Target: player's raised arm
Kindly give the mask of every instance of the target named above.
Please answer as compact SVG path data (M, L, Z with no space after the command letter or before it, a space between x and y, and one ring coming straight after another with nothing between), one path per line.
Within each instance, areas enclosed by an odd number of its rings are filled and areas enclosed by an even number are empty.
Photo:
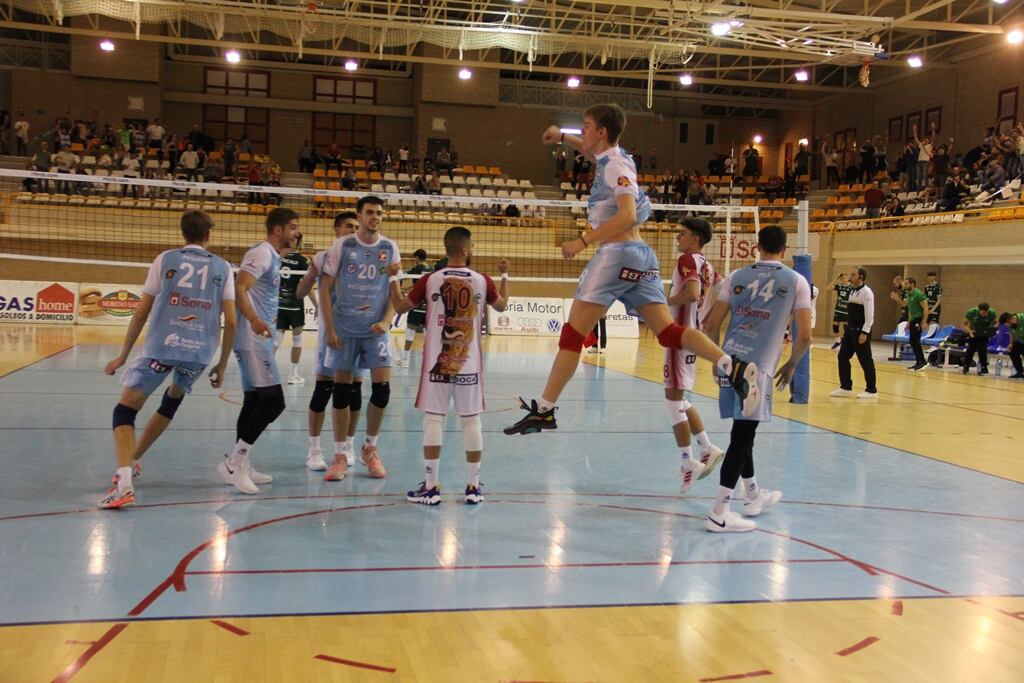
M139 306L132 317L126 332L121 352L116 358L108 362L104 369L105 374L112 375L125 364L129 355L150 315L154 301L154 295L143 293Z
M594 156L583 149L583 141L581 137L575 135L563 133L558 126L552 125L546 129L542 135L542 143L547 145L562 143L567 145L575 150L583 153L592 161L594 161Z
M497 290L497 298L489 303L497 312L502 312L507 309L509 294L509 261L503 258L498 262L497 266L500 274L500 278Z

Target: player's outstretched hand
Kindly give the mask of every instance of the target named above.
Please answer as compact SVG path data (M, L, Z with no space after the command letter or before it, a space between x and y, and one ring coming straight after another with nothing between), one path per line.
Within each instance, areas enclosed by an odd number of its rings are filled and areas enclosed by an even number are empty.
M568 260L573 258L586 247L581 238L575 238L575 239L565 242L561 246L563 258Z
M383 320L372 324L370 329L373 333L378 335L387 333L390 328L390 320Z
M562 133L559 127L554 125L551 125L546 129L542 135L542 144L554 144L560 141Z
M224 380L225 368L223 365L217 365L210 371L209 376L212 389L213 388L220 388L222 385Z
M402 269L401 263L396 262L388 265L388 272L389 276L398 276Z
M776 389L781 390L785 389L791 382L797 366L789 361L779 368L775 376L776 382Z
M107 375L114 375L116 371L120 368L125 364L126 360L123 356L120 356L107 363L104 369L104 373Z
M503 274L507 274L509 271L510 264L507 259L501 258L498 263L497 266L499 273Z
M256 335L268 338L272 338L272 333L268 324L258 317L254 317L250 324L252 330Z

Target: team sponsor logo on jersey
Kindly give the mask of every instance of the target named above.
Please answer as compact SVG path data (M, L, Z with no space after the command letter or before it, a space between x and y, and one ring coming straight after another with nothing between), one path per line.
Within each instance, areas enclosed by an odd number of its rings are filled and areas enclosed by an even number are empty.
M660 277L660 274L658 270L654 270L642 271L624 267L620 270L619 279L631 282L638 282L647 277Z
M429 381L439 383L462 385L476 385L479 381L479 376L477 373L457 374L446 374L432 372L428 373Z
M388 252L385 250L380 250L377 257L379 262L386 262L388 259Z
M172 306L210 310L213 308L213 302L207 299L190 297L174 290L170 295L168 303Z
M198 316L192 314L182 316L178 316L170 321L170 326L175 327L198 331L203 328Z
M753 318L768 321L771 317L771 312L743 305L736 308L734 314L739 317Z
M182 337L176 333L171 333L164 338L164 347L180 349L187 351L197 351L202 349L203 345L202 341Z
M356 273L357 269L357 268L356 264L352 263L350 263L347 268L347 273L352 274Z
M149 368L153 370L157 373L162 374L169 372L172 368L172 366L161 363L155 359L150 361Z
M174 269L170 269L166 271L165 275L165 279L170 280L174 277L177 271Z
M618 186L625 187L631 187L632 183L629 177L624 175L618 177L616 182Z
M736 295L741 295L744 290L744 286L742 285L735 285L733 288L733 294Z
M217 287L221 286L223 282L223 277L220 275L215 275L212 279L213 284Z

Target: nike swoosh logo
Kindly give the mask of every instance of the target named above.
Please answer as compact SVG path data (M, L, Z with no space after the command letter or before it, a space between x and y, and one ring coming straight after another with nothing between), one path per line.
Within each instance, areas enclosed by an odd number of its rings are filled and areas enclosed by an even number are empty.
M706 518L717 526L721 528L725 528L726 524L724 521L720 523L716 521L712 518L709 516Z

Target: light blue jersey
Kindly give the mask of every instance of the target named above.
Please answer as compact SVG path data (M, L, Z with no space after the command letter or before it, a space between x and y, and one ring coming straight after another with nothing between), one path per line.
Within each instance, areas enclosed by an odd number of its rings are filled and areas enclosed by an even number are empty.
M742 360L756 363L761 371L770 375L774 373L781 355L786 328L795 311L811 308L809 285L804 277L779 262L763 261L736 270L721 283L717 300L730 304L730 319L722 347L725 352L736 356Z
M374 244L363 244L355 234L339 238L328 250L322 272L334 278L332 317L335 331L341 338L364 338L378 336L369 328L383 319L389 302L389 286L388 265L401 261L398 245L390 238L380 237Z
M150 268L143 291L155 298L149 320L149 328L142 350L144 358L204 365L209 363L219 343L221 325L222 301L234 300L234 284L230 268L225 260L196 245L190 245L183 248L166 251L159 255Z
M596 168L588 202L588 222L595 230L612 218L618 210L617 197L628 194L636 199L636 225L643 224L651 215L651 205L645 193L639 192L635 162L621 147L615 146L596 156Z
M246 252L239 271L248 273L254 277L255 281L248 291L250 301L258 317L273 330L277 315L280 284L280 256L271 244L265 241ZM248 321L243 316L239 316L238 328L234 344L234 350L250 350L266 346L273 347L273 337L264 337L255 335Z

